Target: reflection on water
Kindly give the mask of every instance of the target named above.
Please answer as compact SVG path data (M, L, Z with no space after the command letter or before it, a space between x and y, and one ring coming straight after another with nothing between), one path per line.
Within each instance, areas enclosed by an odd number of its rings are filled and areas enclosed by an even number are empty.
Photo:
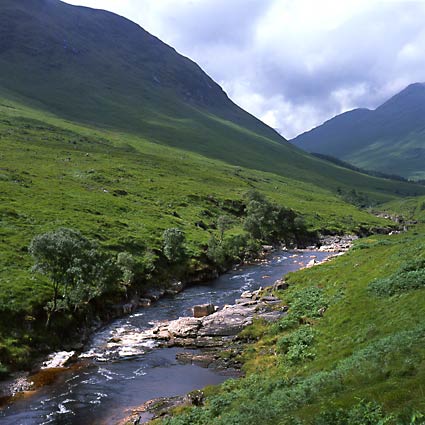
M134 314L115 321L94 335L86 350L80 357L81 363L77 366L58 375L53 383L38 390L34 395L20 399L0 412L0 423L6 425L39 425L43 424L78 425L113 424L122 417L124 410L141 404L149 399L178 395L209 385L222 382L227 378L213 370L205 369L195 365L179 365L175 359L176 353L184 350L175 348L159 349L155 347L156 343L149 336L149 330L158 321L171 320L183 316L190 316L193 305L211 302L215 305L221 306L233 303L244 290L254 290L272 284L284 274L298 269L308 263L314 255L318 261L328 257L330 253L310 252L297 253L282 251L272 255L267 262L246 266L226 274L207 284L190 287L183 292L171 298L163 298L148 308L141 309Z

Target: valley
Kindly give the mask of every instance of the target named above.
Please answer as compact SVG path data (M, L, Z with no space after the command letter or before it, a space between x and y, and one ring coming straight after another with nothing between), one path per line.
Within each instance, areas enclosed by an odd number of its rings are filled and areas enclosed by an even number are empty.
M374 110L358 109L342 114L289 142L275 130L237 105L200 66L133 22L112 12L71 5L58 0L1 0L0 5L0 379L18 382L15 399L4 385L0 422L12 425L123 423L125 415L137 422L141 404L153 399L178 396L179 404L153 405L154 422L169 425L239 424L360 425L408 425L425 423L424 384L425 198L423 148L423 83L413 84ZM211 304L207 317L195 321L195 342L179 335L179 316L188 317L196 304ZM38 374L48 356L58 352L73 358L68 365L59 363ZM214 360L207 369L191 362L209 343ZM327 258L335 240L348 252L320 265L319 261ZM210 324L215 332L229 332L220 343L206 330ZM211 325L217 316L224 329ZM28 385L28 375L39 383Z

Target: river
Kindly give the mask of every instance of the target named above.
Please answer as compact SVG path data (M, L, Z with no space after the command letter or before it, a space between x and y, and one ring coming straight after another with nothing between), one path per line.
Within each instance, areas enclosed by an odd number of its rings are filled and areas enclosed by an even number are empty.
M294 271L307 264L313 257L320 261L328 257L331 253L312 251L303 252L279 251L270 255L266 262L243 266L203 285L192 286L175 296L163 298L147 308L142 308L133 314L114 321L95 334L78 361L72 368L58 374L54 382L34 392L26 394L4 408L0 412L0 425L113 425L125 415L125 411L154 398L180 395L207 385L218 384L229 378L224 374L195 365L181 365L176 360L176 353L186 351L181 348L156 348L153 340L139 338L140 331L148 329L157 321L170 320L183 316L191 316L191 308L197 304L212 303L220 307L234 302L243 291L256 289L270 285L290 271Z

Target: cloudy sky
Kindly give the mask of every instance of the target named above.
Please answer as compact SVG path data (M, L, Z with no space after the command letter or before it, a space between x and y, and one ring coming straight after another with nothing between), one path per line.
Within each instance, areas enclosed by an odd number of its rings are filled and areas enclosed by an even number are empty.
M220 84L235 102L281 132L285 137L290 138L319 124L337 114L356 107L374 108L410 83L425 81L425 0L412 1L406 0L66 0L70 3L109 10L135 21L147 30L195 61Z

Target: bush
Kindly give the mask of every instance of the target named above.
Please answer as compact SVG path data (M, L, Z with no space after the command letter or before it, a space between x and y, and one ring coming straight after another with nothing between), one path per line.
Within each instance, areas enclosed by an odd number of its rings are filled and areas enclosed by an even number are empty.
M328 307L329 301L324 294L322 289L314 287L308 287L308 288L296 290L287 295L287 300L290 307L287 315L282 318L282 319L271 326L271 331L276 334L284 330L290 329L295 327L304 321L305 322L311 319L321 317L320 310Z
M380 297L391 296L417 289L425 288L425 259L416 259L405 263L394 273L389 277L372 281L368 286L368 290Z
M246 216L244 223L244 228L250 235L254 239L260 240L264 242L283 242L288 243L300 236L306 233L306 228L302 218L298 216L293 210L271 203L262 195L256 191L252 191L247 194L248 201L245 212Z
M176 228L169 228L164 231L163 236L163 250L164 254L168 260L172 263L176 263L182 261L186 258L185 241L185 235L180 229Z
M328 424L337 425L384 425L389 423L393 420L393 416L386 416L383 411L381 406L375 402L367 402L363 400L350 409L338 409L327 411L322 413L314 420L313 425L330 425Z
M311 349L311 345L313 344L315 336L315 330L310 326L303 326L291 333L280 338L277 343L277 351L285 356L284 361L293 364L299 363L303 361L313 359L315 356L315 352Z
M248 261L257 258L261 248L261 244L257 241L251 238L246 234L237 234L235 235L227 236L222 241L214 235L211 236L208 242L207 255L210 260L220 267L224 269L232 264L236 262Z

